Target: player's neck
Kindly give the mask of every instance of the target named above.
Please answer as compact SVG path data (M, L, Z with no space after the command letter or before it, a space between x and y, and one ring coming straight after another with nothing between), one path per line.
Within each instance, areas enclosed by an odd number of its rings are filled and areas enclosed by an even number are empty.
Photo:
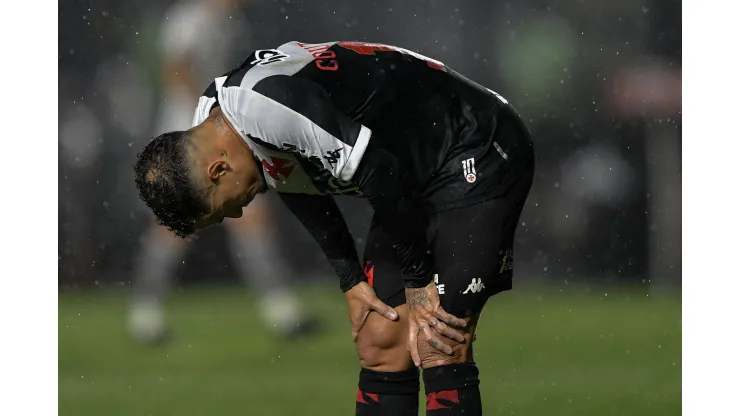
M253 152L241 136L225 116L222 112L220 107L216 107L210 112L209 116L198 128L204 131L203 137L208 139L208 143L218 148L218 152L222 152L225 148L232 157L239 157L254 158Z

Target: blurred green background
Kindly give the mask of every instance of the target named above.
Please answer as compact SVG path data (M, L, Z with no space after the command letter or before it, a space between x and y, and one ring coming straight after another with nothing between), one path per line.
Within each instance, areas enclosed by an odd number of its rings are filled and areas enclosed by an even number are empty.
M262 327L255 315L254 299L238 288L183 290L170 298L167 305L173 333L168 343L155 347L135 346L125 333L126 299L123 292L103 290L59 293L59 409L61 415L354 415L354 401L359 365L349 334L342 295L334 288L299 288L312 312L326 319L323 335L298 342L284 342ZM681 413L681 306L679 294L657 296L635 289L546 289L522 288L495 296L485 309L476 340L476 360L481 371L483 404L486 414L531 415L676 415Z

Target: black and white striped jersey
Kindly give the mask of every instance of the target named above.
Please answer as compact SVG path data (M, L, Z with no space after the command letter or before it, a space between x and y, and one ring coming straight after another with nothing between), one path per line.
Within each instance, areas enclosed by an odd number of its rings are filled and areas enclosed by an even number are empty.
M336 42L309 44L293 41L272 49L256 50L237 67L214 81L199 100L193 123L197 125L205 120L214 106L218 105L231 124L236 128L261 162L268 186L284 193L360 195L359 189L351 180L370 141L398 157L405 180L431 210L444 209L493 191L503 183L509 162L503 158L514 144L502 139L494 148L491 139L495 132L497 113L507 103L491 91L468 80L438 61L404 49L387 45L355 42ZM490 175L487 181L466 181L466 164L473 162L478 176Z
M531 145L526 128L504 99L458 74L442 63L410 51L386 45L354 42L333 42L317 44L290 42L277 48L254 51L242 64L215 80L199 100L193 124L201 124L216 105L246 142L262 165L266 184L280 193L282 199L315 238L340 277L342 289L347 290L364 278L352 238L331 195L352 195L366 197L375 211L375 218L389 234L398 255L406 287L425 287L432 279L434 265L426 239L421 210L436 211L469 205L502 194L516 178L524 159L516 148Z

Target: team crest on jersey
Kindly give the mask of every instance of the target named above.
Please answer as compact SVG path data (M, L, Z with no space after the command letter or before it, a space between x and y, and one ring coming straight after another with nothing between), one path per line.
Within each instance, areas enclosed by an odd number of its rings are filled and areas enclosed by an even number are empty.
M255 59L249 63L258 66L266 65L286 60L289 56L281 51L274 49L270 49L266 50L258 50L254 52Z
M262 160L262 164L266 173L271 177L276 180L285 181L289 177L293 170L295 166L287 160L276 157L271 157L272 161L272 165L265 159Z
M468 183L474 183L477 178L475 168L475 162L474 158L470 158L462 161L463 167L463 172L464 176Z

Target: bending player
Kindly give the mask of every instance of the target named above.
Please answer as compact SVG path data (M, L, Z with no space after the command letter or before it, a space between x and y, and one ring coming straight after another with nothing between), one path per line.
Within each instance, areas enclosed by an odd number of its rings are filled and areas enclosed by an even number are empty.
M419 383L417 366L422 368L427 398L427 414L482 414L478 375L471 344L481 311L490 295L512 288L512 239L533 178L534 160L532 140L523 121L503 98L467 79L438 61L392 46L352 42L309 44L289 42L276 49L254 51L240 66L215 79L199 100L191 130L166 133L154 139L139 155L134 172L141 197L162 224L181 237L229 218L238 218L255 195L273 189L317 240L341 280L361 364L356 410L358 415L417 415ZM363 264L359 263L353 240L331 195L355 195L367 199L375 211Z

